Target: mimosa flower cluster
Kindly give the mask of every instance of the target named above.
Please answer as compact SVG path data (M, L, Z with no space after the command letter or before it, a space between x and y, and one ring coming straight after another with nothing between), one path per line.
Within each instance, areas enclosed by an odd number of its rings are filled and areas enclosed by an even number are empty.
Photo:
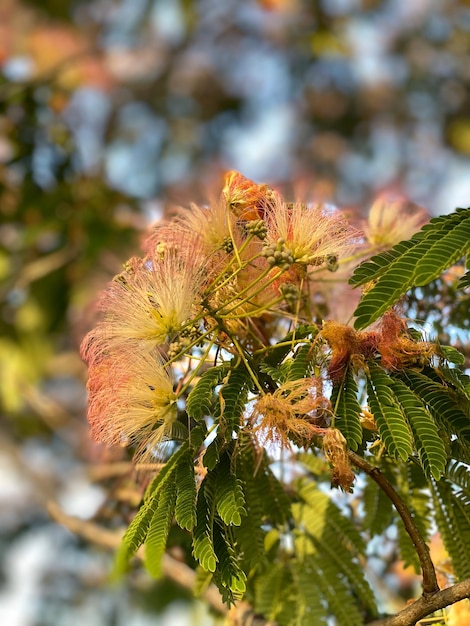
M266 349L300 323L323 322L315 301L318 284L348 260L348 256L364 247L364 241L340 211L322 205L286 202L278 193L266 185L253 182L237 172L228 172L220 198L208 206L193 206L165 222L156 225L144 245L145 256L127 261L122 272L113 279L99 301L102 319L84 339L81 350L89 369L89 418L93 436L100 442L135 446L139 455L154 455L161 442L184 437L188 427L178 417L181 403L200 375L210 365L235 357L243 360ZM287 445L292 433L302 441L310 439L320 431L312 418L316 411L326 412L329 405L313 379L304 379L271 392L259 388L260 396L252 417L245 422L262 439ZM372 230L376 239L379 220L375 209Z

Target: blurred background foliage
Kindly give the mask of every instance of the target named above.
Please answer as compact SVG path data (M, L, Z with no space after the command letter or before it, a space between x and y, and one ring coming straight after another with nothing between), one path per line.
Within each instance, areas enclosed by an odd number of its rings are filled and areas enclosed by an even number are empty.
M11 626L70 624L155 624L155 610L163 623L211 624L203 606L191 604L192 617L167 606L176 595L136 573L124 590L105 589L110 557L50 522L44 503L55 500L69 513L106 519L112 528L131 515L144 485L135 486L129 466L112 483L100 469L109 461L128 463L123 451L103 451L89 441L85 413L85 370L76 353L80 340L93 322L93 302L100 287L118 271L122 262L136 251L146 226L176 204L203 201L219 190L224 170L237 169L247 176L365 215L373 197L383 191L403 195L437 215L467 204L470 196L470 2L463 0L323 0L172 0L1 0L0 9L0 399L1 406L0 483L1 524L0 621ZM452 322L468 330L467 304ZM419 316L428 316L420 292L412 302ZM434 286L430 301L439 306L443 290Z

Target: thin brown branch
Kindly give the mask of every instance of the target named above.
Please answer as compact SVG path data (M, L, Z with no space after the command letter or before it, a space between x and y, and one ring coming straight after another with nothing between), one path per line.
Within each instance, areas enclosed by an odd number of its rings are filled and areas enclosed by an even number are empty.
M391 500L402 520L406 531L411 538L421 565L423 584L423 597L434 594L439 591L435 568L430 556L428 547L424 539L416 525L408 508L400 496L391 484L378 468L374 466L358 455L351 451L348 454L352 463L356 466L361 469L374 480L379 487L387 496Z
M114 550L120 545L122 538L122 532L109 530L101 527L95 523L66 514L53 500L48 502L48 511L54 521L66 527L72 532L93 543ZM196 583L196 575L193 569L168 554L164 554L162 563L163 575L187 590L193 591ZM276 626L276 623L267 620L254 612L253 608L246 602L240 601L233 606L229 613L230 623L234 626ZM212 609L222 614L228 614L228 608L223 602L216 586L211 584L201 596ZM143 558L143 550L141 549L136 553L139 558Z
M252 607L247 602L241 601L232 608L229 615L232 626L277 626L277 623L271 621L267 621L264 617L254 612Z
M430 595L421 597L412 604L406 607L396 615L369 623L368 626L413 626L419 621L437 611L462 600L470 597L470 579L457 583L450 587L434 593Z
M132 462L123 461L125 462L118 462L92 466L88 468L88 477L93 481L103 481L108 479L130 475L137 472L158 472L164 465L164 463L160 463L136 464Z
M56 522L64 526L74 533L95 544L111 549L115 549L120 545L122 538L122 532L105 529L92 522L68 515L55 502L50 501L48 505L49 513ZM182 587L191 591L195 588L196 574L190 567L167 554L163 558L162 568L164 575ZM218 589L211 584L203 594L203 599L216 611L223 614L227 614L227 608L221 598ZM139 549L137 556L142 558L143 551Z

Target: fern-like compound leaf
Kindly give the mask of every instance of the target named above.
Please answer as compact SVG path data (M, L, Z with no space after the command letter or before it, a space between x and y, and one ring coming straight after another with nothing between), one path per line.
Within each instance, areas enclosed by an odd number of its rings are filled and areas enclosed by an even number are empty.
M328 605L330 612L337 618L337 623L343 626L363 626L364 622L362 615L358 608L357 603L352 592L343 582L339 575L334 563L323 557L310 556L306 559L311 562L311 567L316 569L319 588Z
M239 446L236 461L237 476L243 483L243 491L245 499L244 508L248 511L246 515L241 516L241 525L233 527L233 534L239 548L240 555L246 565L246 571L262 567L266 560L266 554L264 542L266 533L265 523L270 513L264 509L264 501L259 496L259 488L258 481L259 473L264 474L264 459L258 460L251 440Z
M295 626L307 626L314 624L320 626L328 624L328 612L322 597L318 583L318 571L312 568L311 559L300 560L295 560L292 566L292 575L295 587L298 595L297 600L298 605Z
M439 345L439 351L446 360L452 363L459 365L464 365L465 361L465 356L460 352L456 349L451 346L443 345Z
M176 479L177 493L175 509L175 517L176 521L181 528L191 531L195 525L196 517L196 484L195 480L193 459L191 454L188 454L182 458L177 467L176 474Z
M226 525L231 525L240 526L242 517L248 515L245 506L245 498L241 481L232 473L228 454L225 454L219 465L215 487L215 500L218 514Z
M213 392L215 387L220 384L231 368L229 363L225 363L221 365L213 367L204 372L199 380L189 394L186 403L186 409L189 416L197 420L201 419L208 415L210 415L214 397Z
M322 562L328 563L331 571L336 570L335 575L338 581L342 578L348 594L353 590L363 605L368 607L371 611L375 612L375 601L371 590L364 576L364 572L357 559L359 555L365 553L365 543L349 519L345 517L326 495L317 489L315 485L308 481L298 481L298 492L303 502L293 505L294 518L299 526L304 528L312 544L314 552L320 557ZM306 554L310 553L307 548Z
M411 427L413 433L415 445L424 470L427 475L439 480L445 469L447 462L447 455L445 446L439 434L438 429L430 413L426 410L425 406L418 396L411 391L404 383L399 380L392 380L391 387Z
M358 388L351 368L348 368L344 380L333 388L331 399L331 404L336 416L335 425L342 433L346 439L349 447L353 450L357 450L358 446L362 441L363 433L360 421L361 407L358 401Z
M310 344L303 344L297 351L294 357L288 361L288 367L286 373L285 380L292 381L300 380L302 378L309 376L311 372L312 363L311 352L311 348Z
M470 251L470 209L468 209L466 216L463 212L463 219L446 232L426 250L425 254L421 257L416 266L414 278L414 285L419 286L425 285L439 276L446 268L450 267Z
M445 473L447 480L451 482L457 487L465 494L470 498L470 471L468 465L454 460L451 460L449 463Z
M244 572L240 567L233 547L224 528L219 524L215 523L213 530L214 549L218 559L218 565L216 573L214 575L214 581L219 584L219 588L229 604L236 600L241 598L246 590L246 576Z
M457 368L441 367L438 371L439 376L445 381L453 386L459 394L464 397L462 404L463 408L467 408L470 404L464 401L466 399L470 401L470 377ZM462 356L460 352L458 354Z
M218 432L214 439L207 447L204 453L203 458L203 466L210 470L213 470L219 461L221 452L226 444L225 440Z
M432 488L433 500L436 513L436 521L447 551L450 555L453 567L458 578L462 580L470 577L470 501L462 492L454 491L449 483L443 479L438 482L432 481Z
M196 524L193 533L193 556L199 563L204 570L215 573L218 559L214 549L213 538L213 530L215 514L215 505L214 488L215 476L208 472L200 487L198 493L196 509Z
M165 490L168 483L173 483L175 472L179 462L184 456L188 454L188 442L184 442L176 452L172 455L168 461L148 487L144 498L144 502L123 536L122 542L116 556L115 567L115 574L120 575L126 570L129 560L146 540L154 515L159 505L160 497L160 493Z
M428 542L434 523L429 498L429 482L421 466L416 461L403 466L390 467L389 479L393 480L391 475L393 472L394 486L399 492L424 540ZM401 557L405 564L413 567L418 575L421 570L421 565L415 548L400 518L396 514L396 519L398 530L398 545Z
M265 573L257 578L255 592L255 604L256 610L268 620L274 620L281 608L285 597L284 591L288 582L288 574L286 566L281 562L273 562Z
M364 516L363 527L369 532L371 536L380 535L392 522L392 505L390 499L386 496L381 488L369 477L367 477L363 495Z
M355 312L356 318L355 327L360 330L375 321L412 287L425 285L441 275L442 271L452 265L470 251L470 209L457 209L453 214L432 219L421 231L405 242L401 242L391 250L375 257L358 268L355 272L350 282L357 285L372 281L376 281L372 288L365 293Z
M390 455L396 458L400 457L402 460L406 461L413 451L412 440L408 424L398 403L391 389L391 385L392 381L388 375L377 366L371 364L370 369L370 375L367 386L368 392L369 404L375 419L376 424L382 440Z
M470 418L461 408L465 404L468 408L468 400L449 387L442 384L437 377L429 378L435 373L428 371L424 373L408 370L402 377L403 382L412 389L417 396L424 402L435 421L443 431L450 436L456 435L456 441L461 449L470 454Z
M244 412L251 383L251 378L249 372L243 364L241 364L231 370L228 376L228 380L224 383L219 392L219 404L217 416L223 424L231 438L232 430L237 428L240 424L241 418Z
M173 517L177 493L175 474L177 473L172 471L171 478L165 483L165 487L160 489L158 495L158 503L150 524L145 544L145 564L147 569L151 575L157 578L161 576L162 572L162 559L165 551L167 540Z
M349 283L354 286L360 286L376 279L398 258L414 245L414 239L400 242L391 249L373 256L355 269L352 276L349 280Z
M279 365L292 349L295 344L294 342L303 339L308 338L312 339L317 335L319 331L317 326L313 324L308 325L306 324L301 324L292 331L287 334L279 343L279 345L274 345L265 359L264 362L273 367L279 366Z
M463 290L469 288L470 288L470 271L468 271L460 278L456 288L458 289L456 290Z

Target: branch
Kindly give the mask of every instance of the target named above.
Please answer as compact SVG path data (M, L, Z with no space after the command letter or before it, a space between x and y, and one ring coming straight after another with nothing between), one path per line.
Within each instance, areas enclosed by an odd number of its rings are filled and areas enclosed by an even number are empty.
M239 601L230 611L229 615L232 626L277 626L276 622L268 621L262 616L254 612L252 607L246 601Z
M371 622L366 626L413 626L420 620L437 611L462 600L470 597L470 579L457 583L450 587L434 593L425 597L424 595L394 616Z
M114 550L120 545L122 538L122 532L105 529L92 522L68 515L53 501L49 501L48 510L53 520L64 526L72 532L93 543ZM187 590L193 591L196 581L196 574L194 570L168 554L164 554L162 563L163 575ZM261 616L255 613L250 605L245 602L237 602L229 612L230 621L233 626L277 626L274 622L267 621ZM219 613L227 615L228 611L227 607L223 602L216 586L211 584L202 595L203 599L209 604L211 608ZM137 555L141 559L144 551L138 550Z
M428 546L416 525L407 506L391 484L378 468L369 463L363 458L349 450L348 455L352 463L361 469L374 480L391 501L394 505L404 524L405 529L413 543L420 562L422 572L423 584L423 599L428 596L436 594L439 590L434 565L430 557Z
M50 515L56 522L64 526L72 532L84 538L89 541L107 548L115 549L120 545L122 538L122 532L118 531L113 531L103 528L96 524L67 514L54 502L50 501L48 505L48 510ZM163 575L172 580L185 589L193 590L196 582L196 574L190 567L167 554L163 554ZM217 589L214 585L210 585L203 595L204 600L215 610L219 613L226 614L228 609L223 602ZM139 551L137 556L142 557L142 551Z

